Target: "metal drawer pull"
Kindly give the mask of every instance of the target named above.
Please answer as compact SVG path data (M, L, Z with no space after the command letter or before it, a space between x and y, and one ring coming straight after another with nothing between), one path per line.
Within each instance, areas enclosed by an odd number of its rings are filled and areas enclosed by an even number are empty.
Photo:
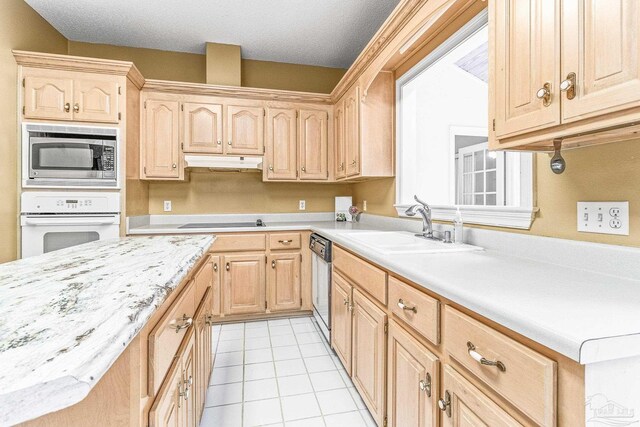
M399 308L403 309L401 310L411 311L416 314L417 314L417 309L414 305L414 307L410 307L405 304L403 300L404 299L399 299L397 304Z
M293 242L293 240L279 240L278 242L282 244L288 245L289 244Z
M439 399L438 402L438 406L441 411L445 412L448 417L451 417L451 397L449 392L445 391L444 399Z
M431 376L428 372L426 375L426 379L424 380L420 380L419 385L419 387L421 391L425 391L428 397L431 397L431 393L432 385Z
M171 327L175 329L178 334L181 330L189 328L193 323L193 319L185 314L184 314L181 320L185 322L181 324L177 324Z
M487 359L475 350L477 349L474 344L470 342L467 342L468 350L469 355L476 361L482 365L489 366L494 366L498 368L502 372L506 372L506 366L500 361L492 361Z

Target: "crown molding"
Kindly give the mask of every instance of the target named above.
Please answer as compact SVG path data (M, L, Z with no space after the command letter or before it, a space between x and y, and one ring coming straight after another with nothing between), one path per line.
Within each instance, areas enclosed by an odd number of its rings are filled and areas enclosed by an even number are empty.
M330 105L332 102L330 94L315 93L243 87L214 85L146 79L143 89L159 92L178 94L185 94L214 96L238 98L260 99L270 101L295 102L313 103L326 105Z
M13 54L18 65L37 68L45 68L68 71L85 72L114 75L125 76L140 89L144 86L145 79L137 68L133 62L73 56L69 55L13 50Z

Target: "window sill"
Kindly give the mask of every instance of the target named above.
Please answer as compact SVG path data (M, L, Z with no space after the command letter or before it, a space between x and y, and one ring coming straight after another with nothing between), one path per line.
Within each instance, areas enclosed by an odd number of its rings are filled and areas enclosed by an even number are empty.
M460 206L463 222L466 224L474 224L508 228L523 229L530 229L536 214L539 209L536 207L527 208L499 206L501 207L483 206ZM432 212L432 219L442 221L453 221L456 214L456 206L431 206ZM400 217L408 217L404 212L412 205L394 205Z

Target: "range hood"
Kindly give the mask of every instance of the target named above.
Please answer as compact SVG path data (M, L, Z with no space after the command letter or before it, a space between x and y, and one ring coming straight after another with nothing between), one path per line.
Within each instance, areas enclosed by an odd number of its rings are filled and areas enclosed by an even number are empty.
M185 155L185 163L187 168L204 168L220 170L262 170L263 161L263 157L251 157L229 156L199 155Z

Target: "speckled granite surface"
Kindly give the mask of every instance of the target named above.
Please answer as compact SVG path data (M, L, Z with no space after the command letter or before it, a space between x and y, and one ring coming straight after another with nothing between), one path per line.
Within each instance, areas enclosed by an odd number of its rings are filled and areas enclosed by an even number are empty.
M176 288L216 239L211 235L133 237L99 241L0 265L0 401L0 425L10 425L69 406L83 399L119 356L169 294Z

